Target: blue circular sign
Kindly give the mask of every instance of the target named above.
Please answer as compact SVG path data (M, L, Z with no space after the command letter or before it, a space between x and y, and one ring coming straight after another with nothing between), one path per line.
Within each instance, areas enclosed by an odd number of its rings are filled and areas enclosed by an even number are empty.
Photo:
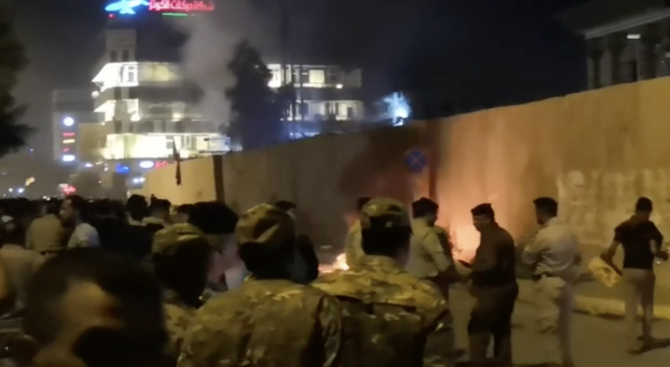
M426 153L422 149L416 148L408 150L405 154L404 159L405 165L409 168L412 173L418 173L422 171L427 167L428 161Z

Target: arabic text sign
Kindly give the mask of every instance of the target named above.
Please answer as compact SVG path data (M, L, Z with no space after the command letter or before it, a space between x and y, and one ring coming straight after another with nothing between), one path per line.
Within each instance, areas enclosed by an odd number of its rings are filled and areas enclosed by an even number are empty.
M214 4L210 1L177 0L150 0L149 7L149 11L164 12L182 12L186 13L197 12L209 12L214 10Z
M211 0L148 0L118 0L108 4L104 9L110 13L114 13L132 15L137 14L137 12L146 9L153 12L166 13L186 13L209 12L213 11L215 7Z

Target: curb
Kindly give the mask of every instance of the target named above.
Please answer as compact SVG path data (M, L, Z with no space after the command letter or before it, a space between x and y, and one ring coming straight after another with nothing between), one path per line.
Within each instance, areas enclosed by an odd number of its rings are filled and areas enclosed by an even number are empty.
M607 298L590 297L576 294L574 301L574 311L577 313L584 313L592 316L605 317L615 317L619 318L625 316L625 306L623 300ZM520 282L518 302L529 303L533 303L533 290ZM654 307L654 318L659 319L670 320L670 305L660 305L656 304ZM638 310L638 316L642 315L641 310Z

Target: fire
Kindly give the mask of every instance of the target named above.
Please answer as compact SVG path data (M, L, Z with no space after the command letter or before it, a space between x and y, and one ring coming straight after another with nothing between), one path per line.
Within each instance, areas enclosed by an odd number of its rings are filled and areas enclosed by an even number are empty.
M336 257L335 261L329 264L322 264L319 268L320 272L325 273L330 273L339 270L346 270L349 268L346 261L346 255L343 253Z

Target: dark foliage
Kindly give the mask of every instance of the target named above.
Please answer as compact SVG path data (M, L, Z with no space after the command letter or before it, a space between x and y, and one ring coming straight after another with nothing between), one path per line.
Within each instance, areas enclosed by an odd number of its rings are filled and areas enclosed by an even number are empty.
M284 86L275 91L268 84L273 76L258 52L248 41L242 41L236 47L233 56L227 67L237 79L234 86L226 90L226 96L230 100L233 117L228 132L232 139L246 150L260 148L278 143L285 140L285 130L282 120L285 116L291 103L294 99L294 89L290 86Z
M24 47L18 40L14 27L14 14L9 0L0 0L0 157L17 150L26 144L26 140L32 129L19 121L25 110L25 106L18 105L11 92L16 85L19 72L23 70L27 63Z

